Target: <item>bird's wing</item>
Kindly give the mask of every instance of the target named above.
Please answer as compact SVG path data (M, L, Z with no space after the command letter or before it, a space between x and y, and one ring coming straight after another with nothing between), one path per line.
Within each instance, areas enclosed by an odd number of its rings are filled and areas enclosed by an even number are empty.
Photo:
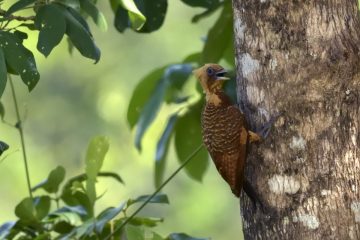
M223 178L229 185L233 193L237 196L239 196L242 186L243 172L241 169L245 168L244 167L241 161L237 161L239 160L239 152L236 152L231 154L225 153L218 153L212 154L212 157L214 161L216 167L218 171Z
M243 115L237 107L233 106L229 106L226 116L227 122L231 123L231 127L224 129L227 133L225 135L229 137L228 141L224 141L223 152L209 152L219 172L226 182L229 184L232 191L236 196L239 196L242 186L244 175L244 169L246 157L246 151L248 140L248 134L247 130L245 126L245 119Z

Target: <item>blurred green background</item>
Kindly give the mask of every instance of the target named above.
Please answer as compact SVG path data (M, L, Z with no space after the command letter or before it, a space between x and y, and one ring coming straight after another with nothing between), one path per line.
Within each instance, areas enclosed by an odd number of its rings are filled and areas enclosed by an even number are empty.
M83 172L85 149L91 137L104 134L110 138L111 146L102 169L114 171L120 174L125 181L125 187L110 179L101 179L98 185L98 194L105 193L101 200L97 202L98 212L108 206L116 206L123 200L143 194L151 194L154 190L153 177L154 159L156 142L166 122L167 114L160 115L145 136L142 153L138 153L134 146L134 131L130 130L126 121L127 108L132 91L140 79L155 68L180 61L190 54L200 51L203 47L202 37L206 35L219 13L196 24L191 24L191 17L202 10L189 7L179 1L169 1L168 11L164 24L159 31L149 34L139 34L129 31L119 34L112 25L113 16L109 4L102 2L99 7L106 15L110 29L104 33L91 24L95 40L102 53L100 62L94 66L92 61L84 58L75 50L71 57L68 52L65 39L46 60L36 49L36 36L30 36L25 45L34 51L41 77L40 81L30 95L19 77L14 77L22 115L25 119L24 127L29 160L32 186L46 178L49 171L58 165L62 165L67 169L67 178ZM165 218L165 222L156 227L156 231L164 235L173 232L185 232L190 235L220 240L241 239L242 234L240 222L239 202L233 195L211 163L202 183L194 182L183 171L163 190L170 198L170 206L149 206L140 214ZM1 139L10 145L9 155L0 165L1 196L0 201L0 222L15 219L14 208L21 199L27 196L27 191L19 138L17 130L4 124L0 124ZM1 99L6 109L6 121L16 123L9 86ZM166 177L179 166L173 149L170 149Z

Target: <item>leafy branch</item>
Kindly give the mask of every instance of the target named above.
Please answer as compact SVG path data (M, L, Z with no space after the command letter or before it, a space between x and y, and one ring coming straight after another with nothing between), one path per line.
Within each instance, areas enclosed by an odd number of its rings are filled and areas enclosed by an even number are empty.
M20 219L15 222L8 222L0 226L0 237L7 239L17 239L21 237L28 239L40 238L45 239L56 236L56 239L82 239L86 240L95 239L109 239L112 237L117 240L122 234L126 234L127 239L133 239L131 235L135 233L140 236L144 236L146 232L140 227L153 227L163 221L162 218L146 217L135 217L148 203L169 203L167 196L159 193L177 174L187 164L188 164L201 149L201 144L174 173L151 195L144 195L127 201L122 203L117 207L108 207L95 217L93 209L95 202L99 200L96 193L95 186L98 177L110 177L122 183L121 177L117 174L112 172L101 172L100 170L105 157L105 154L109 146L105 137L95 137L90 141L85 160L85 173L71 178L64 184L61 191L60 186L65 178L65 169L59 166L50 172L47 178L32 189L33 193L41 189L47 193L30 198L23 199L15 208L15 214ZM172 233L167 238L163 238L155 232L151 232L154 236L153 240L204 240L206 239L193 238L185 234L179 233ZM128 218L126 214L126 210L135 204L143 202ZM52 201L55 201L56 207L55 211L50 211ZM126 225L126 232L121 232ZM122 213L121 217L117 216Z
M146 201L135 210L122 224L115 228L111 234L107 236L104 240L109 240L112 236L118 232L128 223L149 203L172 179L190 162L201 149L203 146L202 144L196 148L193 153L189 155L187 159L166 179L146 200Z
M188 110L184 115L176 114L171 115L158 142L155 160L155 180L156 190L151 196L143 196L116 207L109 207L96 216L94 206L101 196L97 195L95 185L98 177L111 177L119 181L122 179L115 173L100 171L108 145L107 140L101 137L94 140L89 144L86 160L86 169L84 173L71 179L59 188L65 177L65 168L59 167L51 171L47 179L31 189L30 177L25 147L24 135L14 88L11 77L8 81L12 90L17 118L16 126L20 134L28 188L30 197L21 201L14 211L19 220L15 222L9 222L0 227L0 238L15 239L23 236L32 238L36 237L45 239L55 235L63 239L104 239L112 236L117 237L125 232L127 239L133 239L130 232L145 233L139 226L154 227L160 220L136 216L148 203L161 203L158 199L159 193L165 186L183 168L189 176L196 180L201 180L208 164L208 156L206 151L201 151L201 145L194 151L193 147L201 144L199 117L201 109L201 98L196 103L189 101L190 96L184 89L184 85L190 78L193 67L206 62L217 62L223 59L231 65L233 60L231 32L232 28L231 1L227 0L180 0L191 7L200 7L206 9L192 19L196 22L210 15L218 9L223 10L214 26L207 35L203 50L188 57L178 64L170 64L151 73L141 81L134 93L129 106L128 120L131 127L136 126L136 147L141 150L141 142L144 134L156 118L163 103L184 107ZM71 47L77 49L84 57L92 59L96 62L100 60L100 51L95 43L88 21L92 20L101 30L106 30L107 26L105 18L93 0L75 0L37 1L35 16L22 16L15 12L34 7L33 3L37 0L17 0L7 11L0 9L0 23L3 23L0 32L0 98L3 94L7 81L7 74L19 75L30 91L34 88L40 78L32 51L26 48L23 43L27 38L27 33L19 31L17 27L4 29L12 20L24 22L19 26L25 26L31 31L38 33L37 44L38 51L47 57L66 35ZM141 33L148 33L158 30L162 25L166 16L168 0L109 0L114 14L114 27L121 33L129 29ZM174 139L175 149L181 165L170 177L163 181L166 159L171 139ZM164 239L154 232L153 240L194 239L181 234L172 234ZM143 202L128 218L126 210L133 202ZM45 191L46 195L33 196L33 192L39 189ZM54 200L56 204L56 210L50 211ZM2 144L0 151L7 150L6 144ZM122 217L115 218L122 212ZM24 23L31 20L34 23ZM188 164L192 158L192 164Z

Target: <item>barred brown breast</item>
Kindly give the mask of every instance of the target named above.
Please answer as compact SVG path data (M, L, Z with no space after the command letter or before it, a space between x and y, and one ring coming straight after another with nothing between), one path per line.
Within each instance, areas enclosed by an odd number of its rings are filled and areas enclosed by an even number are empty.
M228 183L233 193L238 197L242 187L243 177L246 155L247 133L245 127L245 120L242 114L237 107L229 104L229 101L223 92L217 92L218 95L222 100L221 104L217 105L210 103L206 103L205 107L202 113L202 125L203 141L211 156L217 169L226 182Z

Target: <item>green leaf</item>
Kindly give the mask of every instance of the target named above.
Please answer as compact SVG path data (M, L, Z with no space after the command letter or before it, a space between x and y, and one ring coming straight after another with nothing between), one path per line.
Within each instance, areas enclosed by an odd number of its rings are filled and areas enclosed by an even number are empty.
M28 38L28 37L27 33L17 30L15 32L14 30L14 34L22 43L23 41L24 40Z
M35 24L33 23L23 23L18 26L20 27L25 27L29 29L30 30L36 30Z
M95 225L93 219L90 219L88 220L78 227L76 229L76 239L80 239L78 238L85 236L89 236L93 234Z
M58 238L56 238L62 240L75 239L92 239L94 238L90 238L90 237L90 236L94 234L94 230L95 224L94 219L89 219L86 221L81 225L75 228L69 233ZM89 237L89 238L82 238L83 237Z
M179 90L182 89L182 88L185 83L185 82L192 72L193 68L191 64L185 63L181 63L183 64L173 64L166 68L165 72L164 73L164 77L167 82L169 82L170 86L174 88Z
M16 222L14 221L10 221L5 223L0 226L0 239L8 239L7 237L10 233L11 229L16 225Z
M99 172L97 176L98 177L110 177L123 184L124 184L124 182L120 176L119 174L112 172L107 172L103 171L105 172ZM66 185L72 185L72 183L77 182L82 182L88 179L86 173L75 176L67 181Z
M160 27L161 23L160 22L162 15L160 18L152 16L154 17L150 25L148 23L146 26L146 18L137 7L133 0L111 0L111 6L115 13L115 19L114 24L116 29L120 32L124 32L127 28L131 28L136 31L136 30L142 32L147 32L155 30L155 28ZM138 5L144 6L144 2L141 0L136 0ZM150 8L154 8L155 3L149 4ZM151 15L155 13L146 12ZM142 30L145 26L147 29ZM159 6L162 8L164 5ZM160 0L154 0L157 1L162 1Z
M119 5L119 0L110 0L109 3L110 1L110 6L113 12L115 13L116 12Z
M195 7L212 8L218 5L221 2L218 0L186 0L180 0L184 3L190 6Z
M221 59L225 51L228 47L229 43L233 37L233 18L232 14L231 1L225 3L221 14L216 22L213 27L209 30L206 42L204 46L203 53L202 62L205 63L211 62L216 63Z
M22 40L17 37L12 33L3 31L0 31L0 47L5 54L6 63L7 67L14 71L16 74L20 74L22 81L28 86L29 92L34 88L38 81L40 76L36 68L35 60L32 52L25 48L22 43Z
M184 3L193 7L200 7L205 8L207 9L203 12L194 16L191 21L194 23L196 23L200 20L211 15L213 13L225 2L221 1L221 2L218 0L195 0L197 1L189 0L182 0Z
M112 223L111 230L113 233L113 239L117 239L122 240L124 238L125 232L126 227L124 227L118 228L124 223L125 219L123 218L116 218L118 219L114 219ZM117 229L117 231L113 232L114 229Z
M175 127L175 148L179 161L181 162L185 161L188 156L199 146L202 144L201 129L200 116L201 114L202 104L198 103L191 107L187 113L183 116L179 117ZM205 149L202 149L191 161L190 163L185 166L185 172L191 177L196 180L201 181L206 170L208 165L208 155Z
M69 222L64 221L61 221L53 223L52 228L53 232L55 232L61 234L66 234L72 231L72 230L75 226L68 223ZM82 223L81 221L76 225L80 225Z
M58 167L51 171L49 174L48 178L43 181L34 187L33 186L32 191L36 191L37 189L42 188L49 193L55 193L58 191L59 187L60 183L61 184L65 177L65 170L62 166L58 166Z
M142 225L148 227L154 227L158 225L158 223L160 223L164 221L164 219L162 218L153 218L139 217L135 217L131 219L129 223L136 226L140 226Z
M42 220L45 216L46 217L49 212L51 204L51 200L49 196L43 196L39 197L35 197L34 200L34 204L36 212L36 217L38 220Z
M17 11L22 9L35 2L37 1L35 0L18 0L20 1L15 2L7 11L5 15L6 16L8 16Z
M59 209L54 212L50 213L48 218L46 220L47 223L49 223L53 224L53 228L55 232L63 234L68 233L75 227L73 226L78 226L82 224L82 222L81 217L86 215L87 214L85 210L80 206L74 207L70 207L66 206Z
M121 178L119 174L112 172L99 172L97 176L100 177L108 177L112 178L120 183L124 184L124 182L122 178Z
M106 20L104 16L93 3L88 0L80 0L80 5L83 10L90 16L98 27L103 31L107 31L107 27L108 28Z
M119 6L116 11L115 13L115 17L114 24L116 29L121 33L125 31L126 29L130 27L130 22L129 18L128 13L125 9Z
M167 124L157 144L155 160L155 173L154 177L155 183L156 188L157 188L161 185L163 181L164 173L166 162L166 158L169 146L171 136L178 116L177 113L172 115L171 115L168 120Z
M165 240L162 236L155 232L152 232L153 236L151 240Z
M133 128L140 118L140 114L143 110L148 100L154 92L157 85L158 85L167 66L160 68L153 71L144 77L135 88L129 103L128 108L127 116L127 120L131 128Z
M2 141L0 141L0 157L3 153L4 152L9 148L9 145Z
M88 196L91 203L94 203L96 199L96 192L95 185L97 176L101 168L106 154L109 148L109 142L107 138L103 136L99 136L94 138L90 141L87 151L86 158L86 173L88 178L86 182L86 192Z
M79 11L81 10L79 9L78 11L71 7L67 7L66 10L80 23L91 37L92 37L92 34L89 26L85 18L81 15Z
M46 240L50 239L52 235L51 236L50 232L46 232L46 233L39 234L36 238L33 239L35 240Z
M77 181L70 181L72 182L67 182L63 188L61 196L61 198L67 205L72 206L82 206L86 211L88 215L88 217L92 217L94 215L93 210L93 203L91 202L90 201L88 196L82 191L84 189L80 189L76 186L80 183Z
M175 64L170 66L165 70L164 77L165 81L168 82L168 87L165 95L165 99L166 103L180 103L185 101L189 98L181 96L181 90L184 85L186 81L192 73L192 65L187 63L183 63L185 64Z
M174 64L167 67L164 72L162 79L158 83L154 91L143 108L137 125L137 130L135 136L135 145L140 152L141 148L141 141L144 134L155 118L166 95L168 100L173 98L169 98L169 91L174 93L174 89L181 89L185 81L192 72L192 66L189 64Z
M196 52L198 53L194 53L187 56L183 61L183 63L200 63L201 58L202 54L201 52Z
M166 194L157 194L148 202L151 203L156 203L169 204L169 202L168 198ZM140 196L135 199L129 199L127 203L128 206L130 206L134 204L134 203L143 202L147 201L150 196L151 195L143 195L141 196Z
M51 213L51 218L48 219L55 224L61 223L67 223L72 226L77 226L81 224L82 223L81 218L77 213L69 212L60 212L56 213Z
M140 117L138 121L137 126L135 137L135 145L138 150L141 151L141 141L144 134L153 121L157 115L163 101L166 92L167 86L167 82L166 82L163 77L158 83L154 91L149 99L142 109Z
M61 208L56 210L55 212L51 213L51 215L60 215L62 213L72 213L82 217L82 216L86 216L87 213L85 209L81 206L76 206L72 207L68 206L65 206Z
M128 11L128 15L131 23L131 27L135 30L139 30L142 28L146 21L146 17L141 13L135 4L133 0L118 0L120 5L125 9Z
M212 14L216 12L216 10L223 4L221 3L216 6L212 8L208 9L201 13L194 15L191 20L192 23L196 23L198 22L204 18L211 16Z
M145 15L146 19L146 21L142 28L138 32L145 33L149 33L159 29L162 25L164 21L166 15L167 9L167 0L154 0L150 1L146 0L137 0L136 2L141 12Z
M125 231L127 239L130 240L145 240L145 234L143 229L139 227L137 227L130 225L126 225L125 227Z
M72 43L79 51L83 56L95 60L95 64L99 61L100 57L100 51L95 44L91 35L90 31L86 22L80 14L74 10L70 8L65 8L67 9L63 11L67 22L66 33L69 37Z
M166 240L211 240L208 238L195 238L183 233L173 233L171 234L170 234Z
M5 112L5 108L3 104L2 103L1 101L0 104L0 117L2 121L4 120Z
M5 89L7 81L7 70L6 65L5 56L4 52L2 48L0 48L0 99ZM3 117L0 110L0 115L3 119Z
M31 198L25 198L16 206L15 211L15 215L21 220L25 222L37 222L38 220L35 215L35 211L32 200Z
M51 201L49 196L43 196L39 197L36 197L32 203L32 199L28 198L23 199L16 207L15 210L15 215L22 221L28 224L32 224L36 225L39 222L49 213Z
M60 43L66 30L66 20L64 14L64 9L56 4L48 4L40 7L36 15L35 21L35 27L39 30L39 34L37 48L46 58L48 56L54 47Z
M96 222L95 229L98 233L101 233L103 230L105 225L114 218L122 211L125 206L125 203L121 203L119 207L116 208L112 207L106 209L102 212L101 212L97 218Z
M93 138L90 142L87 150L86 159L86 172L88 179L93 180L95 180L101 168L106 154L109 148L109 142L107 137L102 136L98 136Z
M88 179L87 175L85 174L81 174L79 175L74 177L68 180L64 186L62 192L61 197L63 201L67 204L71 206L75 206L80 205L84 207L90 216L93 216L93 213L92 204L89 199L89 197L83 192L83 188L82 184L80 189L75 186L79 184L84 181ZM118 181L118 182L123 183L123 181L119 175L115 173L109 172L99 172L97 177L109 177L113 178Z
M230 37L229 42L226 49L225 50L224 54L223 55L224 60L231 66L235 66L235 51L233 41L232 37L231 39Z
M78 11L80 10L80 4L79 0L59 0L55 1L65 6L75 10Z

